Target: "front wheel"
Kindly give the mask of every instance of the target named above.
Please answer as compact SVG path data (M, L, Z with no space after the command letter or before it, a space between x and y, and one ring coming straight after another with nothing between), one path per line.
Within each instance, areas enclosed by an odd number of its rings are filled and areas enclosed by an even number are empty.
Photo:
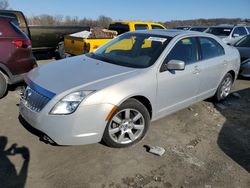
M147 110L143 104L138 101L134 99L129 99L129 100L120 105L117 109L113 114L111 118L107 124L105 131L104 130L103 140L108 146L113 147L119 148L126 147L132 145L136 143L142 139L146 133L150 123L150 118L148 110Z
M233 82L233 78L231 74L229 73L227 73L222 80L218 88L214 97L214 99L218 102L225 99L230 93Z

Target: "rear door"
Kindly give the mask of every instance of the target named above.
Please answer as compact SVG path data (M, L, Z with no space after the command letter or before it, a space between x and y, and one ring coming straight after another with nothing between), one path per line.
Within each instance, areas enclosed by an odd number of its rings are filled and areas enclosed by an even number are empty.
M200 76L200 81L201 81L199 89L198 98L200 100L207 98L214 94L222 77L223 77L224 71L225 67L226 68L228 63L225 59L225 52L223 47L215 40L211 38L207 37L199 37L198 39L200 47L200 51L202 62L200 66L201 75Z
M198 92L200 83L200 72L199 67L202 62L198 61L199 58L198 53L198 46L197 41L195 37L185 38L178 41L171 50L164 61L167 64L171 60L180 60L185 62L185 69L183 70L169 71L167 70L163 72L159 72L157 76L158 77L157 98L157 103L159 116L162 116L178 110L187 106L191 104L196 101L196 96Z

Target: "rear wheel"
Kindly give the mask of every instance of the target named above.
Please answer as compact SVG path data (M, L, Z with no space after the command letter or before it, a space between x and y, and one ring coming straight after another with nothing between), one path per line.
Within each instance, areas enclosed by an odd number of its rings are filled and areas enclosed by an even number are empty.
M7 80L7 79L5 75L0 71L0 99L4 96L7 90L7 85L8 87Z
M233 82L233 78L231 74L229 73L227 73L222 80L218 88L214 97L214 99L218 102L225 99L230 93Z
M108 123L104 132L103 139L104 142L109 146L118 148L125 147L132 145L136 143L142 139L146 133L150 123L150 118L149 113L143 104L138 101L134 99L129 99L129 100L120 105L111 118Z

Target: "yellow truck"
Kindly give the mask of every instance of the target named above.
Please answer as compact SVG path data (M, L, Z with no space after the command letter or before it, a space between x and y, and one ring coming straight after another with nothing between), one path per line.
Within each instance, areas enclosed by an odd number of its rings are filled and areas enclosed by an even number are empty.
M92 52L98 48L100 46L110 41L113 37L113 36L102 38L90 37L92 38L84 38L68 35L64 37L64 48L66 53L70 55L79 55L87 53ZM121 22L115 22L111 23L108 29L109 30L116 31L118 35L130 31L152 29L166 29L164 26L158 23L150 22L136 22L132 21L126 22L127 21L123 21Z

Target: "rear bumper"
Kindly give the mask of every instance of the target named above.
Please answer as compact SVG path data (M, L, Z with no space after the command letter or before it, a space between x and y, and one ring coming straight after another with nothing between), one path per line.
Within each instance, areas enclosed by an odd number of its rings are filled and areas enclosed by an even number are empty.
M22 82L23 81L25 76L29 71L38 66L36 62L35 58L30 58L32 59L19 60L17 63L21 65L23 64L26 67L24 68L23 66L23 70L20 70L21 73L20 74L16 74L14 75L10 73L9 74L9 79L8 84L14 84L20 82Z

